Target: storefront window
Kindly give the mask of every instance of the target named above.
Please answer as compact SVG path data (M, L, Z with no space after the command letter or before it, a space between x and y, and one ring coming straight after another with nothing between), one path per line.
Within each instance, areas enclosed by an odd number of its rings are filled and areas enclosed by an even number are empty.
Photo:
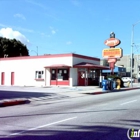
M58 81L68 80L69 78L69 69L61 69L55 70L57 69L52 69L51 72L51 80L56 80L56 77Z
M69 70L67 69L58 69L57 79L64 80L68 80L69 78Z
M44 71L36 71L35 74L35 79L42 79L44 74Z
M88 76L88 78L94 79L95 77L95 70L90 70Z
M51 72L51 80L56 80L56 69L52 69Z

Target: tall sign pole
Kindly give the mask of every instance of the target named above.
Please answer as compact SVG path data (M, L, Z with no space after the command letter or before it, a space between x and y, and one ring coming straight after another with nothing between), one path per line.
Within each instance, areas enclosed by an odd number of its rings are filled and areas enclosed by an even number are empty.
M134 36L134 25L132 26L132 30L131 43L131 60L130 65L131 69L130 67L131 71L131 74L130 72L131 76L131 87L133 87L132 76L133 78L133 49L134 45L133 47L134 43L134 38L133 40Z
M123 50L120 48L116 48L114 47L118 46L121 42L119 39L115 38L115 33L113 32L111 32L110 37L109 39L105 40L104 44L110 47L109 49L104 49L102 53L104 59L107 59L110 67L111 73L112 74L114 74L115 63L117 62L117 59L121 58L123 55Z

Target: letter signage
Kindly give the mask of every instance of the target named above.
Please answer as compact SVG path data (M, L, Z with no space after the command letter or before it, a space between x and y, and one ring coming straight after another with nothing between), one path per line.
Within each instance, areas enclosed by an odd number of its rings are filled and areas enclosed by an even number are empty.
M114 47L118 46L121 42L119 39L115 38L115 34L116 33L112 32L111 31L110 38L104 41L104 44L110 47L109 49L103 49L102 54L103 58L108 60L109 65L111 70L111 73L114 74L113 69L114 71L115 65L115 64L117 61L117 59L120 59L123 55L123 50L120 48L116 48Z
M120 40L115 38L110 38L106 40L105 40L104 44L110 47L112 47L116 46L120 44Z
M112 58L121 58L122 56L122 49L120 48L111 48L107 49L104 49L102 52L102 53L103 58L107 58L105 59Z

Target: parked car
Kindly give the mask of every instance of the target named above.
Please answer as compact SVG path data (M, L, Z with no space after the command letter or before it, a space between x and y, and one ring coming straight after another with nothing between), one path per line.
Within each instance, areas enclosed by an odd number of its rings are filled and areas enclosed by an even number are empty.
M132 82L130 81L134 82L134 81L133 77L131 80L131 77L122 77L122 79L121 77L122 81L126 83L127 82Z

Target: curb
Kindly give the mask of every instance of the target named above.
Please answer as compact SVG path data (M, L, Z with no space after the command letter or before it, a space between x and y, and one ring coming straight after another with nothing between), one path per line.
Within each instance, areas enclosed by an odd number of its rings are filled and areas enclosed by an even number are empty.
M117 92L122 91L133 90L140 89L140 87L133 87L135 88L130 88L117 90L112 91L106 90L108 91L100 91L89 93L92 94L99 94L112 92Z
M16 100L12 100L4 101L0 102L0 107L12 106L17 105L28 103L31 102L29 100L25 99L26 100L20 99Z
M140 87L133 87L135 88L130 88L124 90L131 90L140 89Z

